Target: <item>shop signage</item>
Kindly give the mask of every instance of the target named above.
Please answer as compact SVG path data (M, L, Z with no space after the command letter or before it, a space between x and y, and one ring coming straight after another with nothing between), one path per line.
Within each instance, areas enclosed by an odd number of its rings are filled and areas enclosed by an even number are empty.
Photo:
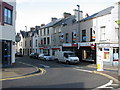
M73 45L70 43L63 43L63 47L69 47Z
M118 47L118 44L100 44L97 46L102 47Z
M90 42L89 42L87 43L81 43L78 45L83 46L90 46L95 44Z

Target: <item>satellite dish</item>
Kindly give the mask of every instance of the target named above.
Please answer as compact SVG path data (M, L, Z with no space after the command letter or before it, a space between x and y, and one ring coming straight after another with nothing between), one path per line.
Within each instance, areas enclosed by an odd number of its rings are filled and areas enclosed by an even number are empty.
M18 35L15 36L15 41L18 42L21 40L21 37Z

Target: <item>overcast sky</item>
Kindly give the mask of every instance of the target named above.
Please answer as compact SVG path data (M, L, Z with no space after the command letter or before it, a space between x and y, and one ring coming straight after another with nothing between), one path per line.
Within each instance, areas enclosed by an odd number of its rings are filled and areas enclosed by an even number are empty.
M120 1L118 0L17 0L17 14L16 27L16 31L19 32L21 30L25 30L25 26L27 26L27 28L28 32L30 27L35 27L36 25L40 25L44 23L45 24L49 23L51 21L51 17L63 18L61 17L63 17L63 13L66 12L73 14L74 14L73 10L76 9L77 9L77 4L80 5L80 10L82 10L84 15L87 13L90 15L91 15L110 6L113 6L116 1Z

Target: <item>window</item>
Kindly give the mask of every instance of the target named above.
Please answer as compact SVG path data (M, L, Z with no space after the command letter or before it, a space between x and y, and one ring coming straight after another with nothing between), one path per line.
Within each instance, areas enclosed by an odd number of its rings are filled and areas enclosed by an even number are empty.
M106 40L105 34L106 34L105 30L105 26L100 27L101 30L100 31L101 35L100 33L100 40Z
M40 34L42 37L42 30L40 30Z
M50 43L50 39L51 38L47 37L47 42L48 46Z
M91 27L90 30L90 41L95 41L95 37L96 39L95 34L95 29L94 31Z
M47 28L47 33L49 36L49 28Z
M44 35L46 35L46 29L44 29Z
M25 42L25 46L28 46L26 44L26 40Z
M36 48L37 46L37 39L36 41Z
M46 38L44 38L44 44L46 44Z
M68 34L68 33L66 33L66 43L70 42L69 41L68 37L69 39Z
M4 9L4 22L5 24L9 24L12 25L12 10L5 8Z
M31 39L30 41L30 47L31 45Z
M86 42L86 30L82 30L82 42Z
M76 37L77 39L76 35L76 32L72 32L72 43L76 43Z

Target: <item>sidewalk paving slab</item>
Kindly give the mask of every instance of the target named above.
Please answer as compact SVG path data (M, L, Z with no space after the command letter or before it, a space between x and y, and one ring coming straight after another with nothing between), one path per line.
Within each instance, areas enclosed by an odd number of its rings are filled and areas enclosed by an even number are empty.
M32 73L36 71L36 68L32 66L29 66L18 62L17 60L15 65L9 67L4 67L4 68L3 67L1 71L3 72L1 74L2 74L2 77L0 77L1 79L4 79L4 78L18 77L18 76L22 76L22 75L29 74L29 73ZM0 76L1 76L1 75Z

